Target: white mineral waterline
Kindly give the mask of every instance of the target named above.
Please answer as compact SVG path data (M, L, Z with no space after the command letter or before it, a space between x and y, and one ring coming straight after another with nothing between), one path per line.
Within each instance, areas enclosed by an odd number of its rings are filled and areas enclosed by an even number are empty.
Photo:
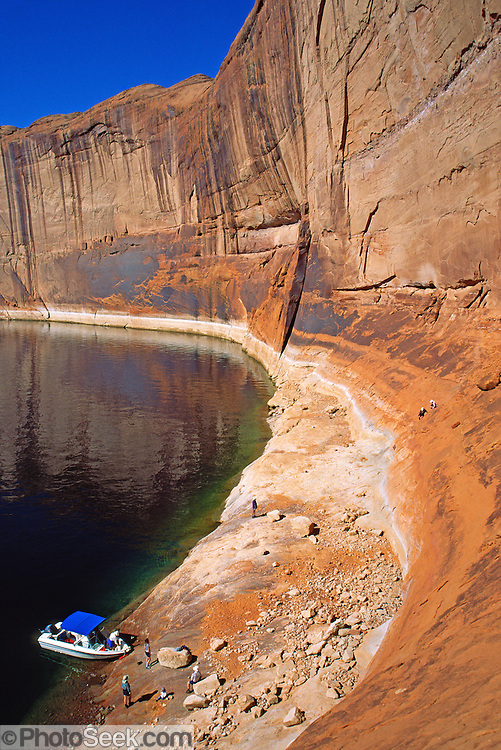
M395 516L396 507L391 502L387 492L387 484L388 474L392 460L392 453L395 437L393 433L386 429L377 427L369 417L364 413L347 387L337 382L327 381L332 383L334 390L343 395L339 400L349 404L352 416L358 423L357 435L363 434L367 436L368 441L374 446L381 445L380 457L382 470L381 479L375 488L382 503L381 510L386 516L394 538L393 542L398 542L397 549L399 559L404 575L408 572L409 560L409 544L402 531ZM320 376L324 380L324 376Z
M381 481L372 486L381 502L381 507L372 509L378 515L382 515L390 535L404 575L408 572L409 564L409 551L410 545L398 523L395 513L396 507L391 502L387 492L387 481L389 469L393 458L391 454L395 438L394 434L389 430L376 426L372 420L366 415L347 386L319 372L322 365L314 361L303 359L298 349L291 349L289 354L282 356L282 360L288 361L292 367L295 365L312 367L312 374L318 381L323 383L336 394L343 405L348 407L353 430L357 435L357 442L361 443L365 436L367 443L367 448L374 456L379 455L381 467ZM381 449L377 452L373 451L377 447Z
M397 522L386 491L386 480L391 458L390 452L395 438L390 431L377 428L360 407L347 386L324 375L319 371L324 363L305 360L297 348L289 347L288 354L280 355L269 346L254 337L243 323L224 323L183 318L149 318L121 313L70 311L47 307L46 314L33 315L31 311L17 310L13 313L5 309L0 309L0 318L65 323L78 323L82 324L199 334L227 339L242 345L243 349L262 364L271 376L278 378L284 367L293 369L310 368L315 378L333 391L344 405L348 406L353 427L358 436L365 435L371 447L381 442L382 478L377 487L378 493L387 512L387 526L391 533L404 574L408 571L408 545ZM394 617L379 627L370 646L369 660L370 662L383 641ZM238 494L246 493L245 481L246 467L238 484L227 499L221 520Z

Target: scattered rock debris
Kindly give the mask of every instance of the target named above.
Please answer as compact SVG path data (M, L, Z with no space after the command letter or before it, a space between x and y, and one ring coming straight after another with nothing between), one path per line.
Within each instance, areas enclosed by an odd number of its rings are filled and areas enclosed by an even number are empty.
M360 675L357 656L367 634L389 620L400 607L402 579L400 568L387 542L370 531L356 528L356 520L365 513L354 507L347 509L330 523L324 519L321 529L323 544L335 549L322 566L317 562L304 565L304 560L290 563L287 569L275 567L275 574L284 585L279 593L261 592L258 619L246 621L245 631L232 631L231 603L221 604L218 614L210 618L210 629L221 627L219 639L227 645L220 650L208 649L199 656L207 671L217 674L222 684L210 698L209 706L213 711L213 718L207 724L202 716L193 715L198 748L218 747L224 737L228 737L239 728L242 720L259 720L275 706L285 705L280 720L285 729L317 717L309 715L295 699L298 689L313 679L319 680L324 690L324 711L341 700L355 687Z

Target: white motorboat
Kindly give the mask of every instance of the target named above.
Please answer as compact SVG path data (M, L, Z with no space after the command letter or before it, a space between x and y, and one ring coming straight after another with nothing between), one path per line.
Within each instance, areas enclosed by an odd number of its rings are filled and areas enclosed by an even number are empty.
M131 647L124 642L117 630L108 637L98 628L106 618L84 612L78 611L69 616L65 620L54 625L48 625L37 640L43 649L84 659L111 659L121 657L130 651Z

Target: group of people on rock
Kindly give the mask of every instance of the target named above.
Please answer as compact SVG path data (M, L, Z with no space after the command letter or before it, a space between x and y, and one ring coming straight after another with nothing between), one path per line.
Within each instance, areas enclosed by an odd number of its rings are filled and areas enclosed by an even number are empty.
M418 414L418 418L420 419L424 417L427 412L427 410L424 406L422 407L421 407ZM430 408L433 409L437 408L437 406L436 402L432 399L430 401Z
M125 709L132 705L132 692L128 674L124 675L121 684ZM188 679L187 684L186 692L189 693L193 692L194 686L202 677L198 664L195 664ZM146 664L146 669L150 669L152 665L151 656L151 646L148 638L146 638L144 642L144 649ZM166 700L169 696L165 687L162 687L156 700L157 701ZM111 634L110 639L113 634Z

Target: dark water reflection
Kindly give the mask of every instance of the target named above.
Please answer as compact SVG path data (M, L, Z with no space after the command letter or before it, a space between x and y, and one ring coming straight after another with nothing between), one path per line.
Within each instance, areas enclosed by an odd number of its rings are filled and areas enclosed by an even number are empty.
M3 644L8 644L2 683L9 689L1 707L2 723L21 721L36 699L60 675L52 662L43 658L36 643L36 629L79 608L111 616L177 564L194 541L215 526L222 502L242 468L261 452L269 434L266 422L266 402L273 390L263 369L231 344L196 336L36 323L0 322L0 537L3 615L0 627Z

